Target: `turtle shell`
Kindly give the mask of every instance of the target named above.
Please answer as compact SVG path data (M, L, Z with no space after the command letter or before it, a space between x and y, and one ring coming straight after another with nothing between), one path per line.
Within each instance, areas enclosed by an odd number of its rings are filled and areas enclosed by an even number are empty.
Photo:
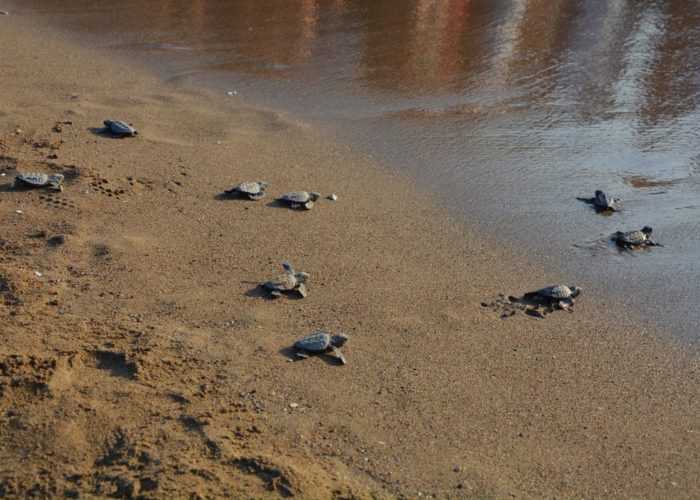
M20 185L24 184L28 184L37 187L43 187L47 185L50 180L48 174L38 173L19 173L15 179L15 183Z
M570 298L573 294L572 290L568 286L562 285L552 285L543 288L537 291L537 295L542 297L559 300L564 299Z
M303 191L298 192L292 192L284 194L280 199L286 201L294 203L305 203L312 200L309 192Z
M272 278L268 281L263 284L264 287L271 290L284 291L290 291L295 289L298 284L298 281L295 275L290 273L285 273Z
M118 135L129 136L136 134L136 130L131 126L125 122L118 120L105 120L104 125L113 133Z
M235 186L233 190L236 191L247 194L254 195L258 194L264 191L266 185L264 182L252 181L244 181Z
M634 245L640 245L644 243L648 240L648 234L647 234L640 230L636 230L623 233L617 237L618 241L625 244Z
M322 332L316 332L306 336L298 340L294 343L293 348L300 349L311 352L323 352L328 349L331 341L331 337L329 334Z

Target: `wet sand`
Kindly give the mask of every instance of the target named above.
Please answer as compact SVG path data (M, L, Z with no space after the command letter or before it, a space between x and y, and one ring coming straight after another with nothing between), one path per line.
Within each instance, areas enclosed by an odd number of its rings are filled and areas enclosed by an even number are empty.
M495 245L474 227L445 215L427 193L370 158L275 110L257 108L199 89L168 84L142 70L39 30L30 20L11 15L0 17L0 135L2 238L0 253L2 336L0 352L0 494L185 496L284 495L357 497L432 494L439 496L699 496L698 357L657 325L639 321L601 296L583 293L570 313L558 312L539 320L520 314L508 318L480 305L504 292L517 294L567 277L548 273L546 266ZM351 338L343 349L349 364L341 368L329 357L292 362L287 349L296 338L317 329L344 332ZM267 300L255 286L279 271L283 258L311 274L308 298ZM64 172L68 181L62 194L11 189L16 171ZM295 188L338 194L338 202L323 200L308 213L271 206L274 196ZM244 178L268 181L268 198L259 202L226 199L220 194ZM96 132L106 117L127 119L141 131L135 139L112 139Z

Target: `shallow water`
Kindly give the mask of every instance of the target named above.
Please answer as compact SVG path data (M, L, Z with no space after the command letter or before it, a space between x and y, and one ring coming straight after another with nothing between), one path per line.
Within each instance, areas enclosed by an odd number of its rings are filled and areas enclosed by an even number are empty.
M562 281L582 285L590 294L615 294L622 302L668 322L694 342L700 340L700 222L700 148L697 105L700 87L700 5L687 1L563 0L355 0L315 1L177 0L104 2L93 0L24 0L14 2L16 13L50 19L95 43L159 62L158 70L170 78L191 80L220 89L223 98L244 98L287 110L370 153L443 195L441 202L504 240L550 264ZM645 225L653 226L655 239L665 245L640 252L618 252L606 239L616 230L638 229ZM602 217L574 198L591 195L600 187L623 199L622 212Z

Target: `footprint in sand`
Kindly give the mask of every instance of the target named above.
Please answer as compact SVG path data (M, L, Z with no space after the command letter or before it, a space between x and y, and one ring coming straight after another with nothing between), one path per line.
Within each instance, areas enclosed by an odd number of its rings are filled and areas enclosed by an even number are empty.
M73 209L77 208L76 204L71 200L67 198L60 193L48 192L47 193L39 195L39 200L45 205L56 208L69 208Z

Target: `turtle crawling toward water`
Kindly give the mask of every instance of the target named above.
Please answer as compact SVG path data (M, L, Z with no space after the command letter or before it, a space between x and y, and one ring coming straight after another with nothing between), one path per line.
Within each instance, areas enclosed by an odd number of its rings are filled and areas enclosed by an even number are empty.
M659 246L659 245L651 241L650 237L653 231L651 227L645 226L640 230L626 232L618 231L613 236L613 240L618 246L630 249L643 246Z
M552 308L565 309L574 304L574 298L578 296L582 291L581 287L573 286L569 287L569 286L557 284L558 285L551 285L535 291L525 293L523 297L545 302Z
M308 358L310 354L317 354L330 352L334 352L335 356L343 365L346 364L346 360L339 348L349 339L341 334L331 335L325 332L319 331L306 336L294 342L293 347L297 356L301 358Z
M289 262L283 261L281 264L286 273L275 276L261 285L274 297L279 297L282 293L287 292L298 291L302 298L307 296L306 284L305 284L309 277L308 273L302 272L296 272Z
M577 198L578 200L583 201L587 203L592 204L597 211L608 211L619 212L620 210L614 206L620 200L608 195L601 190L596 190L593 198Z
M129 124L123 121L117 120L110 120L108 119L103 122L105 126L105 131L117 136L122 137L131 137L139 133Z
M230 195L245 196L252 200L257 200L262 199L265 195L265 190L267 186L267 183L263 181L245 181L238 184L232 189L225 191L225 193Z
M63 174L53 174L49 175L42 173L21 173L16 175L15 180L15 187L43 188L53 190L62 191L63 187L61 183L64 179Z
M312 208L320 197L320 193L303 191L296 192L290 192L285 194L277 200L279 201L287 203L294 209L303 207L308 210Z

